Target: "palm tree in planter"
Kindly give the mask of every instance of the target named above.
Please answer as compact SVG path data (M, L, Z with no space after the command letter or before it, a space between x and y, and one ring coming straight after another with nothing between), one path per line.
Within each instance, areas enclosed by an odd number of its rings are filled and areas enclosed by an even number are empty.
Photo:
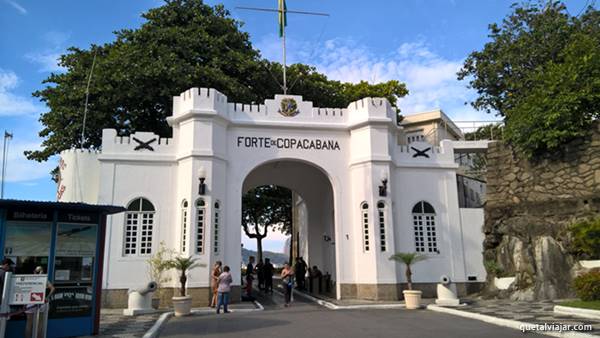
M405 303L407 309L416 309L420 307L420 303L422 291L412 289L412 276L411 265L412 265L420 261L426 260L428 257L424 255L417 253L411 253L399 252L401 253L396 253L389 258L391 260L402 263L406 265L406 269L405 273L407 281L407 285L408 289L403 291Z
M175 316L180 316L189 315L191 311L192 298L186 294L186 286L187 278L186 273L194 268L206 266L206 264L196 262L199 259L194 259L190 257L176 257L168 261L168 266L175 269L179 272L180 290L180 296L174 296L172 299L174 307Z

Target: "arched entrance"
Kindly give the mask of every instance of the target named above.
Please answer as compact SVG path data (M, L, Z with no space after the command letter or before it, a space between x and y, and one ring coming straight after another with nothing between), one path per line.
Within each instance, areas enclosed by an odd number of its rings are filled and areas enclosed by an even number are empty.
M301 160L283 159L266 162L259 165L250 171L243 181L242 194L256 187L268 185L275 185L289 189L293 192L292 197L292 244L294 258L301 255L310 267L317 266L324 276L330 276L322 279L322 292L326 293L329 289L329 295L335 297L336 293L335 281L336 277L335 242L334 196L332 184L324 171L313 164ZM316 286L313 291L319 291Z

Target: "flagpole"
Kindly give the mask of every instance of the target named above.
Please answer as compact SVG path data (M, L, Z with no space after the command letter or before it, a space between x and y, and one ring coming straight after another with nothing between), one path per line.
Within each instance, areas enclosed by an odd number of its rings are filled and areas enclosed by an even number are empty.
M286 69L286 38L285 29L285 25L286 24L282 25L282 32L283 32L282 36L282 40L283 60L283 94L285 95L287 94L287 90ZM285 16L286 15L285 11L285 7L281 10L283 10L283 15Z
M4 190L5 178L7 163L6 164L7 158L7 150L8 146L7 141L8 139L12 139L12 134L8 133L5 129L4 135L3 146L1 175L0 190L0 199L4 198Z

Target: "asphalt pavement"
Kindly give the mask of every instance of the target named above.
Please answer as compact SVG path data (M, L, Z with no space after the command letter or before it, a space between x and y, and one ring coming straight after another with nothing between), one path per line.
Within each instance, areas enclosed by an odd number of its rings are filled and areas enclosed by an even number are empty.
M182 338L186 337L251 338L266 338L270 337L285 338L295 338L299 337L314 338L325 337L329 338L398 337L408 338L473 337L499 338L510 337L524 337L520 331L493 325L474 320L423 310L407 310L403 309L385 310L330 310L297 297L290 308L283 307L283 299L279 294L272 296L260 296L259 300L266 310L247 313L236 313L192 316L183 318L173 318L162 328L160 338L173 337Z

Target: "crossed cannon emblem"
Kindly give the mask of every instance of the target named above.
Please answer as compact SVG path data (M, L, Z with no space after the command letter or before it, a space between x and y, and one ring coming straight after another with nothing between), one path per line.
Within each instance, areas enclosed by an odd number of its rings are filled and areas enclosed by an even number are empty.
M420 156L423 157L427 158L431 157L426 153L430 150L431 150L431 147L425 148L427 149L420 150L416 148L411 146L411 149L415 151L415 155L414 153L412 157L415 158Z
M134 151L145 149L152 151L154 151L154 149L150 144L156 141L156 138L153 138L145 142L133 137L133 140L139 144L134 148Z

